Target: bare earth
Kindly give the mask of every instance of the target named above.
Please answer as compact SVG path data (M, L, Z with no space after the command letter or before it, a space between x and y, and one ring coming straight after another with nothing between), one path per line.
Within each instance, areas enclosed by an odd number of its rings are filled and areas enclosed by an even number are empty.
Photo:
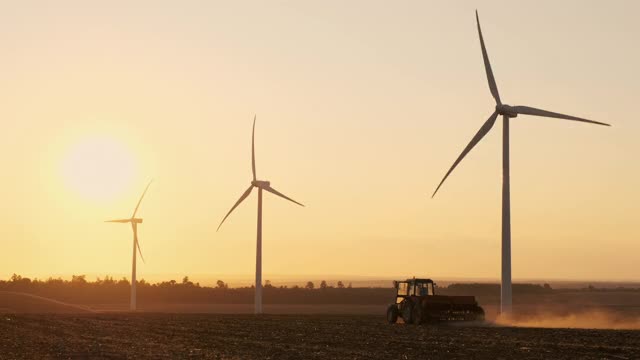
M265 315L163 314L143 313L137 314L114 313L110 314L0 314L0 358L36 359L51 358L88 358L97 359L142 358L279 359L428 359L436 358L485 359L515 358L528 359L635 359L640 358L640 330L626 330L549 329L502 327L490 325L462 326L458 325L418 326L400 324L388 325L382 316L358 315Z

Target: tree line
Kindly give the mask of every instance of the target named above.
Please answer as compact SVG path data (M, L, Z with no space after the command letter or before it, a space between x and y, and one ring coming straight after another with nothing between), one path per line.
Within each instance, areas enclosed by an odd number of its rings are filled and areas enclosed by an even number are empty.
M117 279L107 276L89 282L85 275L73 275L70 280L51 278L45 280L31 279L14 274L9 280L0 280L0 291L24 292L76 304L116 304L128 302L130 291L130 281L125 278ZM333 285L321 280L318 286L310 280L303 286L273 286L268 279L264 284L263 299L266 304L341 304L376 305L387 304L395 301L395 290L390 283L388 288L378 287L353 287L350 283L346 285L340 281ZM180 282L174 280L151 283L141 280L137 282L138 303L206 303L229 304L251 304L254 300L254 286L230 288L224 281L219 280L212 286L206 286L190 281L186 275ZM436 288L436 293L444 295L475 295L481 302L497 300L500 294L500 284L466 284L456 283L448 286ZM566 290L554 290L547 284L513 284L514 297L521 295L544 295ZM591 287L575 291L610 291ZM623 289L627 291L640 291L640 289Z
M90 281L83 275L73 275L69 281L61 278L33 279L14 274L8 281L0 280L0 291L24 292L71 303L82 304L106 304L127 303L130 292L130 281L126 278L115 279L109 276ZM190 280L186 275L181 281L174 280L150 283L143 279L136 282L138 303L190 303L251 304L254 300L254 286L232 288L222 280L217 281L214 286L203 286ZM265 303L284 304L326 304L330 303L359 304L367 304L386 303L393 294L393 289L375 288L353 288L351 283L345 284L340 280L333 286L322 280L316 288L315 282L309 281L303 286L274 286L267 279L263 286L263 296Z

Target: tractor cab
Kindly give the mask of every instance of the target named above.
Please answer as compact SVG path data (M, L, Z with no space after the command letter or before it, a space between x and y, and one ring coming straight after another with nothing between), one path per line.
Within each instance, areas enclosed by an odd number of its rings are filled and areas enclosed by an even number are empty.
M399 304L407 298L413 296L418 296L422 297L435 295L435 283L430 279L418 279L414 278L412 279L408 279L404 281L394 281L394 286L396 289L396 303Z

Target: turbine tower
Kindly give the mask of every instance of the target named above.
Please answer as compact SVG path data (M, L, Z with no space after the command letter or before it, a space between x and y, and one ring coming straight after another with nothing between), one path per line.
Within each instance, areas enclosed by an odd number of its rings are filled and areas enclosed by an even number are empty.
M256 174L255 153L255 127L256 117L254 116L252 135L252 167L253 179L249 187L241 196L222 220L217 230L219 230L223 223L236 207L249 196L254 187L258 189L258 203L257 228L256 268L255 285L255 314L262 314L262 194L264 190L304 207L304 205L288 197L272 188L269 181L257 180Z
M128 219L109 220L105 222L126 223L130 223L132 227L133 233L133 247L132 270L132 275L130 299L130 310L135 311L137 307L136 304L136 258L137 260L136 252L136 248L143 262L144 262L144 258L141 251L138 239L137 232L137 226L143 222L143 218L137 218L135 217L142 200L153 180L148 184L138 202L135 208L132 216Z
M514 118L520 114L546 117L577 121L601 125L610 126L604 123L548 111L526 106L512 106L502 103L491 67L482 34L477 10L476 17L479 38L490 91L496 103L495 110L455 161L433 193L433 197L453 170L481 139L491 130L499 115L503 116L503 171L502 194L502 255L501 296L501 313L510 313L512 309L511 254L510 196L509 153L509 124L510 118Z

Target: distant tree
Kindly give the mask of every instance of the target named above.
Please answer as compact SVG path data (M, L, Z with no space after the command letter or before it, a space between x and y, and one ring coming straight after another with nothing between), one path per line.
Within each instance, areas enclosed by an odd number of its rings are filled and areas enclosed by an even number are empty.
M228 284L221 280L217 280L216 285L217 288L222 289L226 289L228 288Z
M271 288L274 286L272 285L270 280L266 280L264 286L266 288Z
M86 279L86 275L72 275L72 279L71 282L72 284L83 285L87 283Z
M352 288L352 284L350 281L347 287L347 288L351 289Z
M552 290L552 287L549 285L551 284L545 283L543 286L545 290Z
M322 280L320 286L321 289L325 289L329 286L327 286L327 282L324 280Z
M305 289L314 289L315 287L314 283L310 281L308 281L305 286Z
M30 278L23 277L14 273L11 278L12 287L13 286L19 289L24 289L30 286L32 283Z
M65 282L60 278L55 278L49 277L46 282L46 284L51 285L59 285Z
M344 285L342 281L338 281L337 284L337 288L341 288L340 289L344 288Z
M182 281L182 285L191 286L195 285L190 281L188 276L185 276Z

